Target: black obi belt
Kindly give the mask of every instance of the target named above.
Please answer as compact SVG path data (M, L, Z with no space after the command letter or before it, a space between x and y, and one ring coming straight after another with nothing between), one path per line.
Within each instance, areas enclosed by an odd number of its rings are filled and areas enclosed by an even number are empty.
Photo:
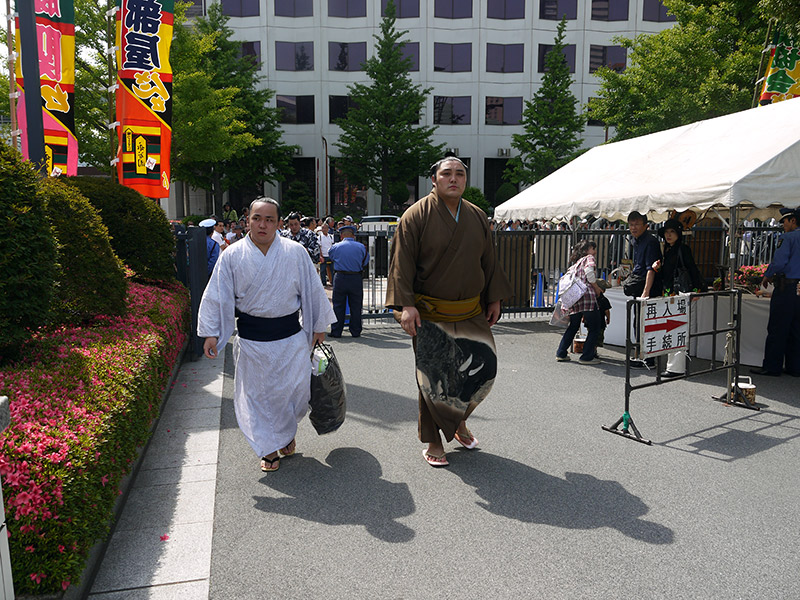
M274 318L263 318L250 315L236 309L237 325L239 338L255 341L263 342L280 340L290 337L300 331L299 310L291 314Z

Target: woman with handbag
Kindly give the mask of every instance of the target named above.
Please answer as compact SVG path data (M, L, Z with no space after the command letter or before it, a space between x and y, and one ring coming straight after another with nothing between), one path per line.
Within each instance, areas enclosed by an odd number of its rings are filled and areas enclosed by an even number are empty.
M585 322L588 332L584 345L583 351L579 359L579 364L597 364L601 362L596 356L596 345L602 328L603 314L598 308L597 301L597 294L603 292L596 282L595 263L595 256L597 251L596 242L589 240L584 240L575 245L570 256L571 266L569 270L575 279L583 284L586 291L579 300L565 310L569 315L569 323L556 352L556 359L561 362L570 360L567 351L580 327L581 321Z
M654 261L653 269L661 272L664 292L665 296L696 291L705 291L706 287L703 278L696 265L690 248L682 242L682 224L676 219L668 219L658 231L658 235L665 240L663 255L663 261ZM678 351L668 355L667 366L666 370L661 373L662 377L670 378L685 374L685 352Z

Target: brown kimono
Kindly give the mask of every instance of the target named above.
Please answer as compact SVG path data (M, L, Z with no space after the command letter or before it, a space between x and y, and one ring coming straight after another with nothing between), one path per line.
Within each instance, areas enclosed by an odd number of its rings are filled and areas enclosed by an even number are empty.
M447 441L451 441L458 426L490 392L497 370L496 348L485 313L487 304L509 297L512 293L510 283L497 261L492 236L485 213L462 198L458 223L442 200L438 200L435 189L430 194L413 205L405 212L392 239L391 260L385 306L401 312L403 306L417 305L416 295L421 294L444 300L464 300L479 296L483 311L475 317L455 322L435 322L424 320L414 340L417 382L419 389L419 435L422 442L440 441L438 430L443 433Z

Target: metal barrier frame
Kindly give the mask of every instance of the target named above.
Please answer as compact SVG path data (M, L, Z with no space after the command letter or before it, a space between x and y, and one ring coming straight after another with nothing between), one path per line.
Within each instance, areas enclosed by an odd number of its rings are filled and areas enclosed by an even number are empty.
M690 361L686 363L686 374L666 379L661 377L664 354L656 357L655 381L635 385L631 383L631 357L640 350L640 342L631 340L631 327L634 321L633 312L641 319L641 307L644 301L632 297L626 304L626 343L624 409L622 416L611 426L602 426L602 430L651 446L651 441L643 437L634 422L630 412L630 396L633 391L647 388L706 374L725 370L729 374L725 393L713 399L729 404L753 410L761 410L758 406L747 399L737 385L740 367L739 357L740 353L741 313L742 295L740 289L691 294L690 313L692 301L704 297L713 297L712 326L710 330L693 332L689 329L689 339L712 335L711 359L709 368L692 372ZM718 302L720 297L729 297L736 308L732 311L732 320L723 328L717 328ZM720 366L716 357L718 334L726 334L728 351Z

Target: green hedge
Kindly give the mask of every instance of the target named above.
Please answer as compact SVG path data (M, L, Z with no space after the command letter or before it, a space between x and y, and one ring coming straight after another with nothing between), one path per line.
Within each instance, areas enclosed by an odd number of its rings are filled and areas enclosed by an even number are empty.
M140 277L147 279L163 280L175 278L174 239L170 225L163 211L158 204L131 189L104 178L82 177L72 177L67 179L68 183L78 188L83 195L88 198L98 211L109 232L112 247L119 258Z
M112 249L107 230L98 213L91 203L74 188L56 179L49 178L41 181L41 191L44 197L45 211L51 223L57 240L60 266L52 313L55 320L62 322L80 321L95 315L119 315L125 311L127 284L122 265Z
M37 193L38 175L16 150L0 141L0 260L0 361L16 356L20 343L29 338L35 328L47 322L49 309L56 276L56 249L50 226L43 209L42 197Z
M10 396L11 424L0 436L0 465L16 594L41 594L58 592L78 582L93 544L107 536L121 479L128 473L137 451L147 440L165 385L185 340L188 326L188 293L179 283L165 283L157 287L130 281L126 316L99 318L89 325L43 330L24 346L24 362L0 370L0 395Z

